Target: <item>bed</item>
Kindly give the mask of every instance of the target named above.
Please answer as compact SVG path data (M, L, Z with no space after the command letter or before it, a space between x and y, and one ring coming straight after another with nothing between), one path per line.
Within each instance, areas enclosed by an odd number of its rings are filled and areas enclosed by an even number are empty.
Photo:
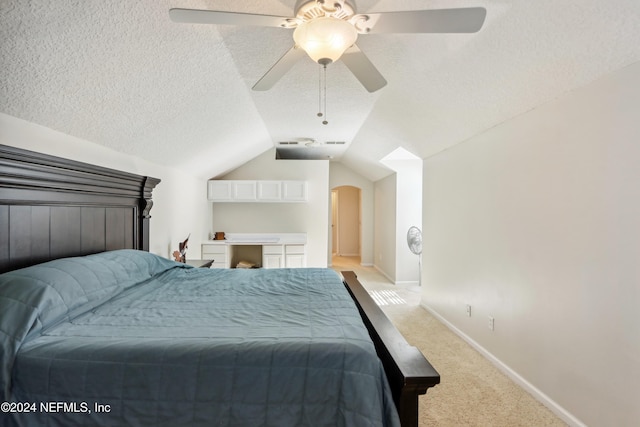
M270 425L417 426L417 397L439 382L439 375L417 349L407 344L350 271L338 274L328 269L218 270L194 268L147 253L152 192L158 180L0 145L0 273L0 334L0 380L4 401L11 405L0 415L15 425Z

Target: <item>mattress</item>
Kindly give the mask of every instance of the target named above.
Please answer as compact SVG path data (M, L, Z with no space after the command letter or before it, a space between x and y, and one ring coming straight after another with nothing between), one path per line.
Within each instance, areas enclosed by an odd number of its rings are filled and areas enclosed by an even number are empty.
M0 359L6 400L14 405L8 419L13 425L178 426L396 426L400 425L383 369L358 311L337 273L329 269L196 269L140 251L125 250L52 262L0 275L0 328L4 355Z

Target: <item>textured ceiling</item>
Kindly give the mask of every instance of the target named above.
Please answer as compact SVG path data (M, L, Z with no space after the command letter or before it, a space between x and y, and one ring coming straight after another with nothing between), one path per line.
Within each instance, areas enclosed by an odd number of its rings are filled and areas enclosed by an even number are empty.
M228 171L273 147L279 141L304 140L347 142L330 152L334 159L375 181L391 173L379 160L400 146L419 157L427 157L609 73L640 60L640 0L540 0L536 1L450 0L359 0L358 13L477 6L488 9L484 29L474 34L364 35L357 43L388 81L388 86L374 93L367 92L341 62L328 66L327 117L329 124L325 126L318 117L318 66L306 57L269 91L257 93L250 88L293 44L291 29L181 24L171 22L167 11L173 7L221 10L291 16L295 0L224 1L220 0L1 0L0 7L0 111L81 138L161 164L187 168L202 177L213 177Z

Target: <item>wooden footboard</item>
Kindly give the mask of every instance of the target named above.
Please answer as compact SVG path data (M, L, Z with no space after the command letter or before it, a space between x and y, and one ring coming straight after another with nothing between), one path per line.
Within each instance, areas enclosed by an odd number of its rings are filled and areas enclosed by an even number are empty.
M378 355L382 361L400 418L402 427L418 427L418 396L426 393L428 388L435 386L440 382L440 376L420 351L408 343L364 288L353 271L341 271L344 282L355 301L376 348Z

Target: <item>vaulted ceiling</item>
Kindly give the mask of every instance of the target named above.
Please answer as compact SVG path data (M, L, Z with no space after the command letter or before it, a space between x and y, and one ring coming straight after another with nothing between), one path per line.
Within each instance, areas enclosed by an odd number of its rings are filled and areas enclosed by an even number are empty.
M254 92L251 87L293 44L291 29L184 24L170 21L168 11L175 7L292 16L295 0L224 1L220 0L4 0L0 1L0 112L161 164L184 168L207 179L225 173L284 141L317 141L304 150L318 150L374 181L392 173L379 160L399 146L424 159L611 72L640 61L640 2L636 0L447 0L357 0L358 13L482 6L488 11L483 28L474 34L370 34L359 37L357 44L389 82L377 92L369 93L340 61L327 67L327 126L317 117L319 97L319 66L305 56L270 91ZM340 141L346 144L327 146L326 141Z

